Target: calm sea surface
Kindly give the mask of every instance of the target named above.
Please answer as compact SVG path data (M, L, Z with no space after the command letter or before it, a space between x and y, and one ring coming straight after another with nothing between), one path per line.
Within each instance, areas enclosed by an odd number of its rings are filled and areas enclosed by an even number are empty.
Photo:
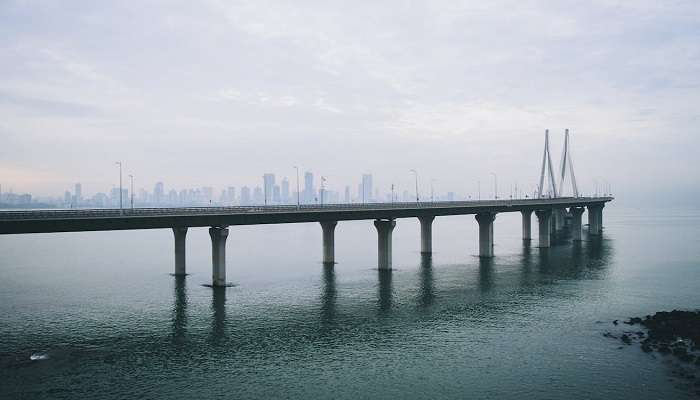
M610 321L677 308L700 309L700 212L618 210L613 204L604 209L604 237L574 244L564 239L547 251L524 245L520 238L520 214L499 214L495 223L496 258L481 261L477 255L477 225L473 216L438 217L433 227L434 256L428 260L419 254L419 226L417 220L398 220L394 235L394 269L390 274L376 270L376 231L371 221L339 222L336 232L336 266L325 269L321 263L321 230L319 224L231 227L227 245L228 279L236 286L217 290L201 285L211 281L210 241L206 229L191 229L188 234L188 276L182 280L169 275L173 270L173 236L168 230L0 236L0 398L54 399L195 398L356 398L641 399L696 398L671 372L670 361L602 336L604 332L624 330ZM30 361L30 355L46 354L45 359Z

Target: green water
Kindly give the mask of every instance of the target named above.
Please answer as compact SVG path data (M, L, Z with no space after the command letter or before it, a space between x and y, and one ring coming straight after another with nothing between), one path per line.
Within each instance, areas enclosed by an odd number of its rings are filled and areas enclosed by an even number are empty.
M388 274L376 271L376 232L370 221L340 222L336 231L336 266L326 269L320 262L321 228L316 224L232 227L227 245L228 279L236 286L215 290L201 285L210 281L210 246L206 229L191 229L188 235L188 276L182 280L169 275L173 268L173 238L169 230L0 236L0 398L54 399L193 398L373 398L626 399L695 398L683 380L672 376L672 359L651 355L603 336L603 332L624 330L610 321L676 308L700 308L700 213L670 213L665 210L620 210L606 206L604 237L573 244L565 238L546 251L520 241L520 214L498 216L495 227L496 257L487 261L477 258L477 228L473 216L437 218L433 228L434 257L420 257L417 220L398 220L394 235L394 270ZM46 359L29 360L44 351Z

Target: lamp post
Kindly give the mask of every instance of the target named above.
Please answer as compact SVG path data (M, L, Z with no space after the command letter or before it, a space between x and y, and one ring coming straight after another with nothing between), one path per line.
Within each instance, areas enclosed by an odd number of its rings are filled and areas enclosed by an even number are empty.
M264 205L267 206L268 195L267 192L267 181L265 175L263 175L263 182L264 200Z
M131 193L130 198L130 207L133 211L134 205L134 191L133 180L134 176L131 174L129 174L130 180L130 189Z
M391 187L391 202L393 205L394 201L394 185L392 182Z
M326 178L323 176L321 176L320 201L320 205L323 206L324 202L324 195Z
M497 200L498 198L497 178L497 177L496 173L493 173L492 171L491 175L493 175L494 179L494 199Z
M301 208L300 207L300 199L299 180L299 170L298 166L294 166L294 167L296 170L296 179L297 197L297 209Z
M122 163L123 162L119 161L115 163L119 166L119 198L120 214L123 214L122 196L123 192L122 185Z
M416 170L415 169L411 169L410 172L412 172L414 174L415 178L415 183L416 201L418 207L420 201L419 199L418 182L418 174Z

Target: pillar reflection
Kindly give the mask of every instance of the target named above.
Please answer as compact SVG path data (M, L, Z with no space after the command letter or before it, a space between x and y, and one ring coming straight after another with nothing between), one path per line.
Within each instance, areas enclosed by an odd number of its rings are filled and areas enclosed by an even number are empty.
M432 253L423 253L421 256L421 267L419 272L420 284L420 293L418 303L420 307L428 307L432 305L435 297L434 292L433 274Z
M173 343L177 345L181 345L185 342L187 319L187 302L186 277L183 275L176 275L174 278L174 303L172 313L172 335Z
M227 287L212 287L212 311L213 315L212 336L215 342L219 341L225 337L226 303L226 295Z
M393 290L392 283L392 270L384 270L380 269L378 272L378 287L379 307L380 311L388 311L391 309L392 305Z
M337 295L335 271L333 265L324 265L323 272L323 284L321 296L321 324L325 326L333 324L336 314L336 307Z

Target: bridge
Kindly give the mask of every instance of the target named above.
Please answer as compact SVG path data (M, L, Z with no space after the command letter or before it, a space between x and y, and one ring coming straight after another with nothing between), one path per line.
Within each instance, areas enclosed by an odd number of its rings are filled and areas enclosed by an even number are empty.
M613 197L579 197L569 146L569 133L566 129L561 162L555 174L549 149L549 133L545 130L545 143L537 197L529 199L473 201L419 202L277 206L109 209L5 211L0 211L0 234L15 234L148 229L173 229L175 244L174 275L186 275L186 235L190 227L208 227L212 245L212 286L226 286L226 242L230 226L245 225L318 222L322 229L322 254L324 264L335 264L334 237L335 229L339 221L358 220L373 220L378 236L378 269L392 270L392 233L398 218L418 218L421 228L421 253L432 253L432 223L437 216L474 215L478 224L479 257L493 257L494 240L493 231L497 213L518 212L522 213L522 239L529 242L532 238L531 221L534 212L538 220L538 247L550 248L551 236L564 229L570 229L573 241L582 241L582 214L588 210L588 234L594 236L602 234L602 211L606 203L612 201ZM572 196L566 197L561 194L568 175L572 188Z
M321 224L323 242L322 251L324 264L335 264L334 235L338 221L361 220L373 220L378 234L378 269L389 270L392 266L392 233L398 218L418 218L421 226L421 253L432 253L432 223L436 216L474 215L479 227L479 256L492 258L494 245L493 234L494 221L498 213L518 212L522 214L522 240L531 240L531 217L534 212L538 220L539 234L538 247L550 247L552 235L565 228L566 216L570 219L569 227L573 240L582 240L582 214L588 209L588 234L600 235L602 231L602 209L613 197L564 197L533 199L412 203L338 204L318 206L307 205L293 206L163 208L60 210L0 211L0 234L14 234L151 229L173 229L175 242L175 275L186 275L186 235L189 227L208 227L212 245L212 286L226 286L225 245L230 226L245 225L316 222Z

